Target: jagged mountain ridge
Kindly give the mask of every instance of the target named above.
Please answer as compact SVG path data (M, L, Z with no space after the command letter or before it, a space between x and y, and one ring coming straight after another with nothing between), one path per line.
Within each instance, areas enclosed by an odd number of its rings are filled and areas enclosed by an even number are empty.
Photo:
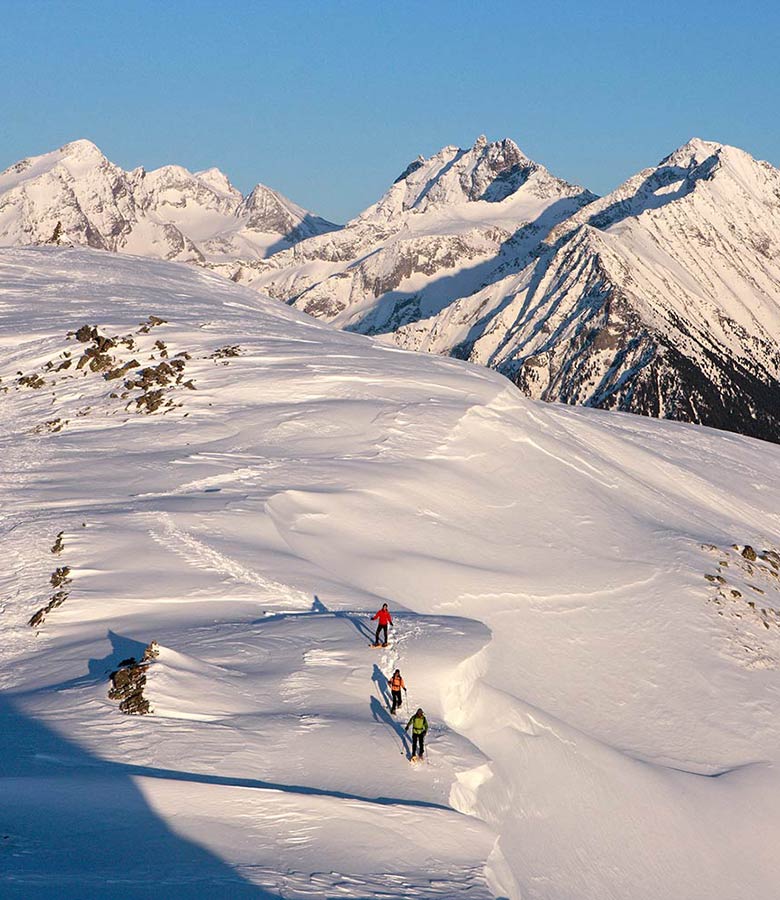
M48 242L60 222L62 242L165 259L206 264L242 256L255 258L337 227L302 208L261 183L245 198L216 167L195 174L172 164L149 172L140 167L128 172L110 162L93 143L80 139L42 156L25 159L0 174L0 247Z
M489 144L481 137L469 151L449 146L430 158L414 160L379 201L337 233L305 241L271 259L238 266L230 275L344 329L382 335L400 347L456 356L500 370L532 397L706 424L780 441L780 248L780 172L735 148L694 139L601 199L561 181L527 158L511 140Z
M654 167L639 173L611 194L587 206L554 229L540 247L537 258L431 318L402 327L393 337L400 346L454 355L498 369L514 380L528 396L700 423L777 441L780 437L780 171L738 149L694 139Z
M437 313L455 299L480 288L507 259L530 254L549 230L596 196L556 177L527 157L511 139L491 143L482 135L469 150L449 145L428 159L420 157L408 166L381 199L337 232L309 239L268 260L240 263L228 272L231 277L345 329L374 334L392 332L402 325Z

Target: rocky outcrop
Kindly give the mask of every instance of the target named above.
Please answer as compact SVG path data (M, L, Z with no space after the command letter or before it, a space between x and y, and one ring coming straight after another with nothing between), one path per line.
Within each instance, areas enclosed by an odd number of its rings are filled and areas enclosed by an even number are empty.
M146 648L140 662L133 657L123 660L117 669L111 673L110 678L111 686L108 692L109 699L118 700L120 711L126 714L141 715L152 712L149 700L144 695L144 689L146 685L146 673L152 661L159 656L159 646L156 641L152 641Z
M16 382L16 389L45 387L55 390L61 381L67 381L73 377L70 367L83 374L94 373L103 381L111 383L122 379L122 388L108 392L107 399L125 401L124 409L142 413L169 412L182 406L184 402L173 396L183 389L196 391L195 379L186 377L186 366L192 355L186 351L170 352L165 340L144 337L156 328L166 324L166 319L150 314L131 334L109 336L101 333L96 325L84 324L67 334L66 338L86 345L82 350L64 350L56 357L45 362L38 371L19 377ZM57 434L67 427L69 420L58 418L40 423L33 428L38 433ZM90 407L86 407L77 414L82 416L90 414ZM149 365L143 366L139 360L147 354Z
M701 549L714 558L709 571L704 573L704 578L708 583L706 601L728 629L725 636L725 647L746 668L780 668L780 552L773 547L758 551L749 545L734 544L730 547L719 547L713 544L703 544Z

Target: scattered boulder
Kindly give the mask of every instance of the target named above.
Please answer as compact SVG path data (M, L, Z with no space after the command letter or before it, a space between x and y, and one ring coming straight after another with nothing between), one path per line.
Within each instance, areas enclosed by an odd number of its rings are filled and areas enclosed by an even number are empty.
M64 548L64 544L63 537L64 532L60 531L57 535L54 543L51 548L51 554L59 555Z
M780 566L780 554L772 550L764 550L760 556L762 560L769 562L773 569L777 570Z
M758 558L756 552L750 545L746 545L741 551L741 555L746 559L750 561L754 561Z
M46 382L41 376L36 373L33 373L29 375L22 375L18 380L18 386L29 387L33 389L38 389L45 386Z
M145 322L140 323L139 333L143 333L144 334L149 333L152 328L166 323L167 320L161 318L150 314Z
M209 358L217 360L233 357L236 357L240 356L241 350L240 345L226 345L226 346L219 348L209 355Z
M97 339L98 335L96 326L92 326L85 324L78 329L77 331L69 333L69 335L74 335L78 341L85 343Z

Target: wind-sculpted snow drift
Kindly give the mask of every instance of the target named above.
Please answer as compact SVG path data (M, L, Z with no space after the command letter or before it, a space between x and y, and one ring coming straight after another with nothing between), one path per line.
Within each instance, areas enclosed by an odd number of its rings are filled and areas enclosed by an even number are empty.
M780 826L779 732L780 594L778 447L693 426L539 403L522 397L501 375L455 360L410 354L361 336L340 332L202 270L86 250L0 250L0 475L3 566L0 656L1 895L11 898L83 898L154 893L167 897L533 898L537 900L772 900L780 874L773 838ZM431 725L427 766L408 765L406 735L386 710L386 678L397 665L409 686L409 708L424 707ZM126 717L109 696L109 674L150 647L142 686L152 714ZM369 615L387 601L397 621L387 650L369 649ZM31 628L30 618L57 589L67 596Z

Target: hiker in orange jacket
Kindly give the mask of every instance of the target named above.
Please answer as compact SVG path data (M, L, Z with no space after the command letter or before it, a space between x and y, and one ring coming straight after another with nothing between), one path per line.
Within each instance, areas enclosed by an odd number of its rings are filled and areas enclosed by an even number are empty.
M378 624L376 630L374 646L387 646L388 638L388 625L393 626L392 618L389 612L387 603L383 603L382 607L372 618L372 620L378 620ZM380 633L384 631L384 640L380 642Z
M391 690L392 700L391 714L395 714L396 710L401 708L402 704L401 690L406 691L405 685L399 669L396 669L389 681L389 685Z

